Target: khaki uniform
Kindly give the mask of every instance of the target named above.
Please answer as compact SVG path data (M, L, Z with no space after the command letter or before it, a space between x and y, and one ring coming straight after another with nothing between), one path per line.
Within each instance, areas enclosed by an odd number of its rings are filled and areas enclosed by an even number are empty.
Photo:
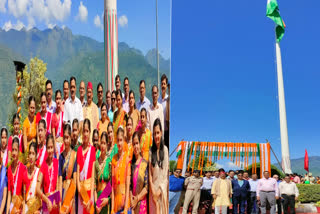
M200 177L196 178L195 176L190 176L192 177L188 177L185 181L186 190L185 197L182 214L187 214L188 207L190 202L191 202L192 200L193 204L192 214L196 214L198 213L198 209L200 198L200 187L201 187L203 183L203 179Z

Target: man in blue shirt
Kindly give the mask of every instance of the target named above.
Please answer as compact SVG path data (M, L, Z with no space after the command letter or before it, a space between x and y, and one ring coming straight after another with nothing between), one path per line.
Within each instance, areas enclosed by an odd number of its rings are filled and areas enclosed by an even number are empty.
M232 180L232 184L233 194L232 198L233 206L233 212L234 214L238 214L238 205L240 205L240 214L244 214L245 212L245 206L247 199L248 194L250 190L250 186L248 181L243 179L243 171L239 171L237 180Z
M169 214L173 214L174 212L174 210L179 200L181 192L184 188L184 184L185 178L181 176L180 177L181 171L180 169L176 169L173 174L174 175L169 176Z

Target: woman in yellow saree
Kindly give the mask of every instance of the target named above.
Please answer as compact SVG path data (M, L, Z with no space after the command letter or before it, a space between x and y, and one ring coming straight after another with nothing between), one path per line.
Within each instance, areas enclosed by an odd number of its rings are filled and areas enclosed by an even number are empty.
M140 135L140 142L143 158L147 161L149 161L149 152L150 148L152 145L152 135L151 131L147 128L147 112L145 108L142 108L140 114L141 127L139 135Z
M75 202L76 183L77 171L77 163L76 158L77 154L71 147L71 127L69 123L64 126L63 135L64 151L60 154L59 161L59 176L58 183L62 205L60 211L61 214L68 213L76 213Z
M120 89L116 91L116 104L118 109L117 110L114 114L113 123L114 129L114 133L118 133L117 132L118 129L121 125L124 129L125 125L125 117L126 113L123 109L122 107L123 99L121 90Z
M161 123L159 118L157 118L154 123L153 128L153 144L150 151L149 162L149 185L151 192L149 196L149 208L150 214L168 214L168 167L169 163L168 154L168 148L164 145L164 141L162 135L162 131Z
M131 164L127 152L124 147L125 147L124 136L124 132L123 128L119 127L117 131L117 136L118 154L113 157L112 164L112 205L113 213L120 214L125 214L130 213L129 188L130 188Z
M36 140L37 134L37 130L35 113L36 109L35 97L31 96L30 95L28 102L29 107L28 111L28 115L27 117L23 123L23 134L24 152L26 152L30 144L33 140Z
M129 159L131 160L133 155L133 149L132 140L132 136L134 131L133 130L133 119L130 117L127 118L126 127L126 140L127 146L126 144L128 155L129 155Z

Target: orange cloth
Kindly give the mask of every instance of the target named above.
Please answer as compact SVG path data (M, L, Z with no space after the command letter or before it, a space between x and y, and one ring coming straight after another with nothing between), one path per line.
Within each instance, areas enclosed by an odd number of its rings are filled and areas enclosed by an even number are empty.
M147 162L149 159L149 152L150 148L152 145L152 134L150 130L146 128L146 132L142 134L140 141L141 149L143 157Z
M36 117L34 117L34 119L30 124L29 118L28 120L28 116L23 123L23 128L27 129L26 130L26 132L28 144L34 139L36 138Z

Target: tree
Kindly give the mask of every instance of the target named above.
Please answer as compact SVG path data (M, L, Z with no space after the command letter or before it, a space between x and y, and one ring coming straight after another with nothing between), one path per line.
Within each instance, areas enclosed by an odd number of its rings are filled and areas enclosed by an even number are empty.
M45 92L45 83L48 79L44 76L47 70L47 65L40 59L36 57L30 59L29 65L26 65L23 74L23 78L21 82L21 88L20 92L22 97L20 106L22 107L20 112L21 116L20 123L20 127L22 127L22 124L28 114L28 100L31 95L35 97L36 103L36 113L40 108L40 96L42 92ZM17 105L18 101L17 96L18 87L17 85L15 91L13 94L13 98L15 105L13 106L12 113L8 115L8 119L9 123L8 126L11 134L13 130L13 127L11 123L13 114L17 112ZM28 71L29 68L29 73Z
M174 160L170 160L169 165L169 171L173 172L176 168L177 164L178 163Z
M270 176L273 176L274 174L278 174L280 178L284 178L285 174L279 169L275 166L276 165L271 164L271 172ZM260 163L257 163L256 172L257 175L260 176ZM248 170L245 170L250 174L248 175L252 175L252 164L248 166Z

